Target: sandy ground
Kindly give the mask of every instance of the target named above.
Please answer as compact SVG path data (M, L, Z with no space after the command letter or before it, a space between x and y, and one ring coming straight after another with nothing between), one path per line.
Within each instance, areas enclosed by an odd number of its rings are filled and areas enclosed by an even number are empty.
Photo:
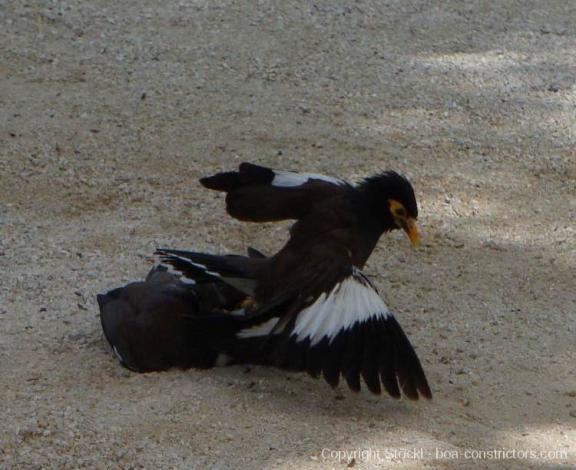
M128 1L1 1L0 6L0 468L376 468L576 468L576 269L575 230L576 206L576 2L358 1L354 2ZM271 253L286 240L286 225L245 225L225 217L222 196L199 188L197 178L245 160L282 168L329 173L353 180L387 168L407 173L417 189L425 244L415 252L400 232L383 238L367 269L415 344L436 395L432 402L414 403L336 389L309 377L256 367L137 375L122 369L107 349L100 330L95 294L146 275L156 245L240 253L249 244ZM506 459L496 460L472 452L507 450ZM338 458L337 450L365 453Z

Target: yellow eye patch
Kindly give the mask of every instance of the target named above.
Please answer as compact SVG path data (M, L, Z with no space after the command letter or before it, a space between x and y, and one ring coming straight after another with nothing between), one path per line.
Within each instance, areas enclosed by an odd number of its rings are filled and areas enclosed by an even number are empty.
M403 204L398 201L393 199L389 199L390 211L396 224L406 232L413 246L418 246L420 243L420 236L416 224L415 219L411 217L408 217L407 212Z
M390 210L393 215L400 217L406 217L406 210L402 203L394 199L389 199Z

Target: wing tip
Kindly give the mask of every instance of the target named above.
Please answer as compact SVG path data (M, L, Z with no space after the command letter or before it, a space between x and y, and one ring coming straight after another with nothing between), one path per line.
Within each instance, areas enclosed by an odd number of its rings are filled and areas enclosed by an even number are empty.
M229 192L234 190L241 184L238 172L223 172L212 175L199 178L199 181L201 185L208 189L225 192Z
M202 177L198 180L200 184L206 188L211 189L215 189L211 187L211 181L213 177L214 176L205 176L207 177Z
M215 174L199 178L199 183L205 188L218 191L229 192L236 190L246 184L270 183L274 176L274 171L268 168L248 162L241 162L237 171L220 172Z
M411 401L432 400L432 393L421 364L415 351L393 315L382 318L373 318L366 322L357 322L351 330L345 328L329 342L327 336L314 345L308 345L309 349L307 353L308 361L302 368L315 378L323 377L325 382L334 389L338 384L341 375L351 391L356 393L360 392L363 384L373 395L380 395L384 392L394 399L406 399ZM341 348L345 348L347 352L344 357ZM297 345L299 340L293 338ZM305 341L311 341L307 336ZM328 344L332 346L329 351Z

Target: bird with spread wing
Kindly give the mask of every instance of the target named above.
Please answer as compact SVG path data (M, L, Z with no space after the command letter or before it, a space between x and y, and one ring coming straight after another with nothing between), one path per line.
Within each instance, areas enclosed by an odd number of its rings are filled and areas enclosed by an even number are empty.
M431 398L431 391L419 360L404 332L362 269L382 234L397 229L403 229L414 246L419 244L419 235L416 224L418 209L412 186L406 178L390 170L365 179L355 186L337 178L314 174L281 171L243 162L237 171L220 173L200 179L202 186L226 193L226 209L231 216L242 221L265 222L296 219L290 230L290 238L281 250L273 256L224 256L170 249L158 249L157 254L183 276L196 282L224 282L245 295L243 306L230 312L191 318L199 329L209 331L219 327L225 332L214 347L221 352L217 362L268 364L321 376L332 386L337 386L341 376L353 391L361 390L361 377L370 391L378 394L383 389L396 399L403 394L410 399Z

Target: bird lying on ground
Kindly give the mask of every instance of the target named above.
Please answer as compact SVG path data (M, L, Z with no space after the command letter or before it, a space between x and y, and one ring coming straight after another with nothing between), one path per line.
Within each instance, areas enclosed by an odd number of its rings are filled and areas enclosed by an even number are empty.
M155 266L149 273L144 282L135 282L97 296L103 332L115 355L123 366L136 372L162 371L173 367L188 368L192 367L201 368L213 367L220 352L212 346L223 336L223 331L213 332L219 336L214 338L199 329L197 324L189 321L187 317L199 317L213 313L223 309L230 309L239 303L245 296L233 288L221 282L192 285L181 281L177 275L167 272L167 267Z
M417 355L400 326L367 277L361 270L382 234L395 229L404 229L413 245L420 243L416 224L418 212L413 189L408 180L394 172L385 172L365 179L355 187L340 179L318 175L279 171L243 162L238 171L221 173L200 180L205 187L225 192L228 213L239 220L261 222L295 219L288 242L278 253L270 257L221 256L187 251L164 249L157 250L163 261L192 281L225 283L245 295L244 305L249 306L226 313L217 312L207 315L187 317L194 331L213 332L211 347L220 353L215 361L232 363L245 362L273 365L293 370L304 370L314 376L322 375L331 386L337 386L341 375L353 391L360 390L360 376L372 393L380 393L382 386L392 397L400 397L402 391L409 399L431 398L431 391Z

